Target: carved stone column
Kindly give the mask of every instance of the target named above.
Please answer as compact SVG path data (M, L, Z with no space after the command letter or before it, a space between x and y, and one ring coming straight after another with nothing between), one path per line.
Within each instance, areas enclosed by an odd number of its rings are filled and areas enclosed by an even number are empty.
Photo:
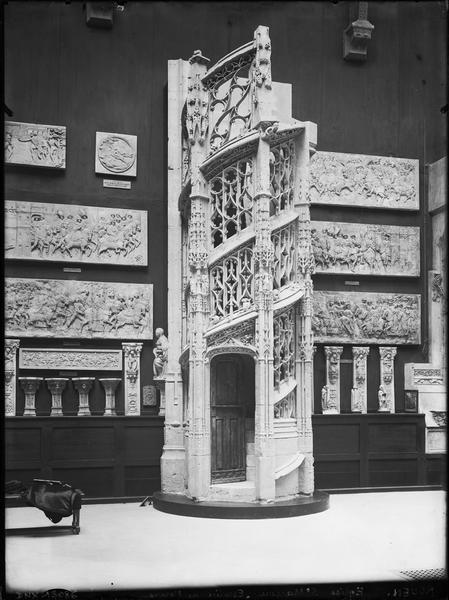
M78 416L90 416L89 401L89 392L96 378L90 377L80 377L78 378L72 378L73 385L78 392L79 396L79 405Z
M208 93L202 82L209 60L198 51L189 59L190 67L187 101L186 126L190 150L191 178L188 261L190 272L189 320L190 342L189 367L189 436L188 469L189 474L188 489L190 496L203 500L208 495L211 478L210 415L210 398L209 389L206 383L206 367L205 356L206 345L204 334L208 326L209 306L208 242L209 224L206 220L208 213L208 185L199 167L206 157L205 143L208 129ZM174 437L180 445L182 433L182 413L178 408L171 417L166 416L166 439Z
M313 313L313 288L312 275L314 271L314 260L311 239L310 214L308 191L309 187L309 164L311 151L316 143L316 126L308 122L302 136L298 136L295 143L296 163L295 191L294 202L298 215L296 251L297 255L296 283L304 286L304 297L297 305L296 379L298 383L297 392L297 420L299 440L298 449L305 457L304 461L299 470L299 493L310 494L314 491L313 445L312 418L314 393L313 388L313 361L316 348L313 343L312 317Z
M116 416L116 412L115 393L117 387L121 380L120 378L103 378L99 379L105 391L105 409L104 416Z
M394 412L395 410L394 375L394 360L397 350L397 348L393 346L389 347L385 346L386 347L379 347L380 359L380 385L378 394L379 400L378 412Z
M62 405L62 394L66 386L68 379L66 378L46 378L45 380L50 391L52 396L52 401L51 412L50 416L63 416Z
M16 416L16 385L17 363L17 351L21 341L17 339L6 339L5 342L5 416Z
M24 411L23 416L36 416L35 403L35 396L38 389L43 378L37 377L20 377L19 380L21 386L25 393L25 407Z
M258 312L256 323L256 343L257 353L255 394L256 399L255 414L256 500L271 501L275 499L275 457L274 434L273 342L273 292L272 269L274 254L269 225L270 181L270 171L269 167L270 149L269 141L261 134L258 147L256 169L256 193L254 199L255 231L256 233L254 250L255 270L255 307Z
M124 357L124 393L125 415L128 416L140 415L141 411L140 406L140 356L143 343L127 343L123 342L122 346Z
M367 357L369 353L369 347L365 346L355 346L352 348L353 360L353 386L351 396L351 412L367 413Z
M325 346L326 364L326 394L322 394L323 404L323 414L340 414L340 358L343 351L343 346Z

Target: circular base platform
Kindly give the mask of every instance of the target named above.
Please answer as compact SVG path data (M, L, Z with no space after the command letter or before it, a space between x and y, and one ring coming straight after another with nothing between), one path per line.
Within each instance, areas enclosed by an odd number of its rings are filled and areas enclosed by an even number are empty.
M159 491L153 494L153 506L159 511L178 515L195 517L210 518L246 519L282 518L306 515L324 511L329 508L329 494L318 491L311 496L300 496L287 500L270 503L244 502L222 502L194 501L182 495L172 494L166 494Z

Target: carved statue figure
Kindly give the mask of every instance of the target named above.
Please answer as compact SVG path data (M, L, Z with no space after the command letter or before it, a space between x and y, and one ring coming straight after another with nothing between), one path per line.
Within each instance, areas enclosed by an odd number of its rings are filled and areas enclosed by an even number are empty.
M168 339L164 334L164 330L161 328L157 328L155 333L157 341L156 346L153 350L154 357L153 366L153 373L155 377L159 377L163 375L165 370L166 365L168 356Z
M378 401L379 409L384 410L388 410L387 398L386 393L383 386L379 386L378 395Z

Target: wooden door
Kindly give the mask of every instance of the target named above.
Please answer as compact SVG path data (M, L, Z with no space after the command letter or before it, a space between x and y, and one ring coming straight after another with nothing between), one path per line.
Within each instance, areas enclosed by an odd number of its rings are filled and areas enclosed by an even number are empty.
M245 409L243 393L242 366L238 357L216 357L212 363L211 384L211 448L212 482L223 482L244 481L246 477L245 424Z

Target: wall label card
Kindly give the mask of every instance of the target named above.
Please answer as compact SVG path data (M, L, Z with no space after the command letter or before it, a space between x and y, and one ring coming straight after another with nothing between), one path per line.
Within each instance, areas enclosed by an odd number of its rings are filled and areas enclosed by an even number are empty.
M420 344L421 312L420 294L414 294L337 291L313 291L313 323L314 339L316 343L381 344Z
M419 277L420 273L420 227L399 226L319 221L311 221L312 244L317 273Z
M116 180L104 179L103 182L103 187L109 188L126 189L131 189L131 181L122 181Z
M328 152L316 152L312 158L310 164L309 197L312 204L359 206L375 208L406 210L419 210L419 160L411 159Z
M5 121L5 163L12 164L25 165L59 169L65 169L66 165L66 127L62 126Z
M5 201L5 258L19 259L118 265L143 266L148 265L147 248L147 211L113 208L48 203Z
M133 135L101 132L96 132L95 173L112 175L111 174L135 177L137 166L137 136Z
M109 339L125 339L152 340L153 284L120 283L91 281L63 280L20 278L5 278L5 323L6 335L18 337Z

